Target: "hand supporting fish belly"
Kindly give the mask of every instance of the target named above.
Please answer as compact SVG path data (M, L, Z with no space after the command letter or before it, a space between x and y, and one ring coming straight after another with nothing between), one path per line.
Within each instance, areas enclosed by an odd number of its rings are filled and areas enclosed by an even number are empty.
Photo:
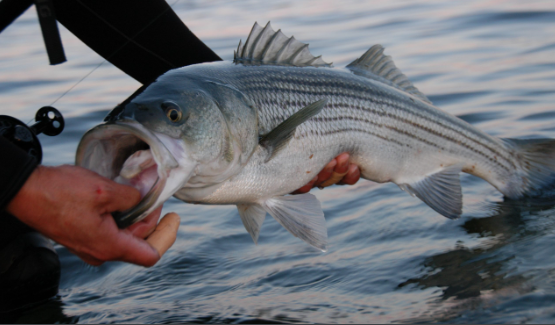
M380 45L375 45L343 69L334 69L320 57L311 56L307 45L273 30L269 23L263 28L256 23L245 43L240 42L232 62L198 64L170 71L114 109L103 124L92 129L84 135L77 150L76 163L111 179L137 187L143 196L140 204L115 216L121 228L142 219L172 195L186 202L206 204L235 204L246 229L256 243L265 215L269 214L295 236L324 251L326 246L327 233L323 211L318 200L308 192L312 186L325 187L342 178L347 185L360 177L377 182L392 182L445 217L456 218L462 214L462 195L459 174L465 172L483 178L509 198L535 195L554 182L555 174L555 141L550 139L522 140L496 138L437 108L408 79L396 66ZM338 156L334 166L326 165ZM299 195L286 195L294 191Z
M360 178L360 171L357 165L349 163L349 159L350 157L348 153L342 153L325 166L320 173L316 176L307 184L296 190L291 194L301 194L309 192L314 187L324 188L335 184L342 185L354 185Z

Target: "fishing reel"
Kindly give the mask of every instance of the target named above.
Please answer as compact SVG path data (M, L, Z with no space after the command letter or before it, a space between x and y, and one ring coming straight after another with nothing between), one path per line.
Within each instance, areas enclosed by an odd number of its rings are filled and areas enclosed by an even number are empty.
M0 135L2 136L20 148L36 159L39 164L42 160L42 148L37 135L41 133L50 136L55 136L59 134L63 131L65 124L62 114L56 109L50 106L46 106L39 109L35 116L36 123L30 126L13 117L4 115L0 115Z

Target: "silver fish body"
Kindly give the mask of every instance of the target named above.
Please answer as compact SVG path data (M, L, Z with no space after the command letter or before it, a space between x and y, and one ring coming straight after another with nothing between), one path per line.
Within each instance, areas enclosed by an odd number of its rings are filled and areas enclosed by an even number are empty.
M462 170L485 179L508 195L515 196L507 185L519 166L514 151L505 143L480 131L467 123L401 91L379 82L355 75L351 72L337 69L260 66L240 66L228 63L216 63L171 71L186 78L188 74L201 75L205 78L230 85L246 96L258 109L259 134L266 134L294 113L313 102L323 98L329 99L328 103L318 115L300 125L288 147L267 163L262 163L266 154L262 148L255 151L249 162L239 174L230 179L209 196L197 197L186 188L178 193L178 197L199 203L228 204L272 195L289 193L307 183L334 157L345 151L351 153L351 161L361 168L362 177L377 182L409 183L413 180L453 165L460 165Z
M210 204L235 204L246 228L256 243L266 212L271 215L294 235L320 249L325 250L327 234L323 212L317 199L312 194L287 195L310 181L329 161L342 152L349 152L351 162L359 166L363 178L377 182L393 182L446 217L455 218L462 214L462 197L459 176L460 171L482 177L510 199L536 193L552 182L555 172L553 140L546 139L522 141L496 138L433 106L396 67L380 46L375 46L344 69L331 68L320 58L311 56L306 45L272 30L269 24L263 29L255 24L245 45L239 45L233 62L199 64L169 71L111 115L110 121L89 131L83 138L77 152L77 164L94 170L105 176L137 187L147 194L140 207L126 213L127 220L138 221L172 195L186 202Z

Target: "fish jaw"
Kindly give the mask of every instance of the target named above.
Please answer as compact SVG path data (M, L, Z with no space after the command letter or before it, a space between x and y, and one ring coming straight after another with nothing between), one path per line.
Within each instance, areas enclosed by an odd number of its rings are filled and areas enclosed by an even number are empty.
M89 169L103 176L122 184L132 186L138 189L141 194L141 201L135 206L125 211L112 213L119 228L124 228L143 219L162 204L183 186L194 173L197 164L188 154L184 141L170 137L164 134L150 131L137 121L130 119L123 119L99 125L88 131L81 140L78 147L76 157L76 165ZM133 164L132 159L144 160L142 166L147 166L144 170L129 172L122 172L128 165ZM151 151L142 157L140 151Z

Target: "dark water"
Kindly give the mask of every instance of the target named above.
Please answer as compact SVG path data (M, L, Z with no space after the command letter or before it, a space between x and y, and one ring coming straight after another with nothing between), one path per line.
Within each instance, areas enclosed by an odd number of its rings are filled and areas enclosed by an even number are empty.
M348 323L352 322L555 323L555 199L507 201L487 183L474 177L462 176L465 214L457 221L445 219L392 184L379 185L364 181L352 187L336 187L313 191L323 203L329 234L329 251L322 254L292 236L271 218L267 218L256 247L243 227L235 208L187 205L172 199L165 204L165 211L177 211L183 218L176 244L155 267L147 269L118 262L92 268L58 245L63 269L59 297L23 315L19 322L76 322L85 323L130 322L245 322L258 319L286 322ZM397 64L436 105L495 136L520 138L555 137L555 3L551 1L302 1L180 1L171 4L194 32L225 59L230 59L240 37L244 40L255 20L262 24L271 19L273 26L310 44L312 52L342 68L376 42L384 45ZM69 62L57 67L48 66L34 11L27 13L0 35L0 111L29 121L38 107L49 104L103 61L64 29L62 35ZM42 138L45 149L45 165L72 163L77 142L87 129L100 122L109 109L132 93L139 85L106 62L55 104L67 117L67 130L55 139Z

